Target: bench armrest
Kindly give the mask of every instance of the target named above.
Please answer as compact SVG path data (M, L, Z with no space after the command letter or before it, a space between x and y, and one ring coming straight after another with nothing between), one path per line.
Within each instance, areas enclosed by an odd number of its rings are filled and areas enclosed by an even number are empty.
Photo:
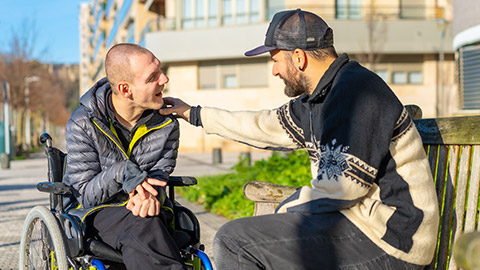
M244 185L243 189L243 193L246 198L250 200L255 202L255 209L254 214L255 216L274 213L275 208L283 201L290 196L295 192L297 188L295 187L280 185L267 182L257 181L249 181Z

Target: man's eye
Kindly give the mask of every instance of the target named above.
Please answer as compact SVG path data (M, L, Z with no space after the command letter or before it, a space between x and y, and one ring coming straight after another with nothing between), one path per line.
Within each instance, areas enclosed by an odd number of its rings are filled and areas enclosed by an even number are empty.
M157 76L155 75L153 75L149 77L147 81L147 83L153 82Z

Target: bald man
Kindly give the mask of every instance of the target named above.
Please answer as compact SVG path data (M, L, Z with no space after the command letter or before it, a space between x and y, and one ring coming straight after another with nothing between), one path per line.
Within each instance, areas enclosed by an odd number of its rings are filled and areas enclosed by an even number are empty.
M107 76L96 83L80 100L80 105L72 114L67 124L66 140L68 153L66 174L63 181L72 188L77 204L72 204L72 208L80 204L78 209L72 211L86 224L88 236L100 239L121 253L125 266L129 269L173 269L185 269L179 250L172 236L173 232L169 225L172 219L169 209L171 203L165 197L164 187L175 166L179 142L179 132L178 123L172 115L162 116L157 112L163 105L162 93L169 78L162 72L160 61L148 50L135 44L117 44L108 51L105 61L105 69Z

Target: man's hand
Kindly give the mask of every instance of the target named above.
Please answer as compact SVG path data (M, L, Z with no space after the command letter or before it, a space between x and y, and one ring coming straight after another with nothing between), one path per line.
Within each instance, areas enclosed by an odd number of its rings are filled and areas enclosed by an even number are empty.
M165 104L171 107L169 107L162 109L159 110L160 114L165 115L172 114L172 113L188 122L190 121L190 112L191 106L186 103L180 99L176 98L168 97L164 97L166 98L163 98Z
M147 193L153 195L154 197L158 195L158 191L152 186L158 186L165 187L167 183L164 181L152 178L147 177L143 182L138 185L137 186L131 193L133 193L136 191L139 196L143 199L147 199Z
M159 215L161 206L160 203L156 197L149 193L146 193L147 199L142 198L139 194L132 191L129 195L130 198L126 206L127 209L131 211L134 216L139 216L143 218L150 216L155 216Z

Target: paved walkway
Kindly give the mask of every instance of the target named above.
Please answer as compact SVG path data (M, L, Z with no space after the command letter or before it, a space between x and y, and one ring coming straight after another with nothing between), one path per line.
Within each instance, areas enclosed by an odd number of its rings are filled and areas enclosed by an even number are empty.
M34 154L29 160L11 161L10 165L11 169L0 169L0 270L14 269L18 269L18 261L19 247L23 222L30 209L37 205L43 205L48 207L48 195L37 191L35 186L37 182L46 181L47 177L47 161L43 154L44 153ZM206 153L204 154L181 154L178 159L175 175L182 175L198 176L225 173L238 161L239 153L223 153L223 164L212 165L212 153ZM212 249L212 243L213 237L220 226L229 220L210 213L203 210L201 206L187 202L178 197L180 202L193 211L199 220L201 228L201 238L206 247L206 253L213 258ZM255 152L251 154L253 160L261 159L270 155L270 152Z

